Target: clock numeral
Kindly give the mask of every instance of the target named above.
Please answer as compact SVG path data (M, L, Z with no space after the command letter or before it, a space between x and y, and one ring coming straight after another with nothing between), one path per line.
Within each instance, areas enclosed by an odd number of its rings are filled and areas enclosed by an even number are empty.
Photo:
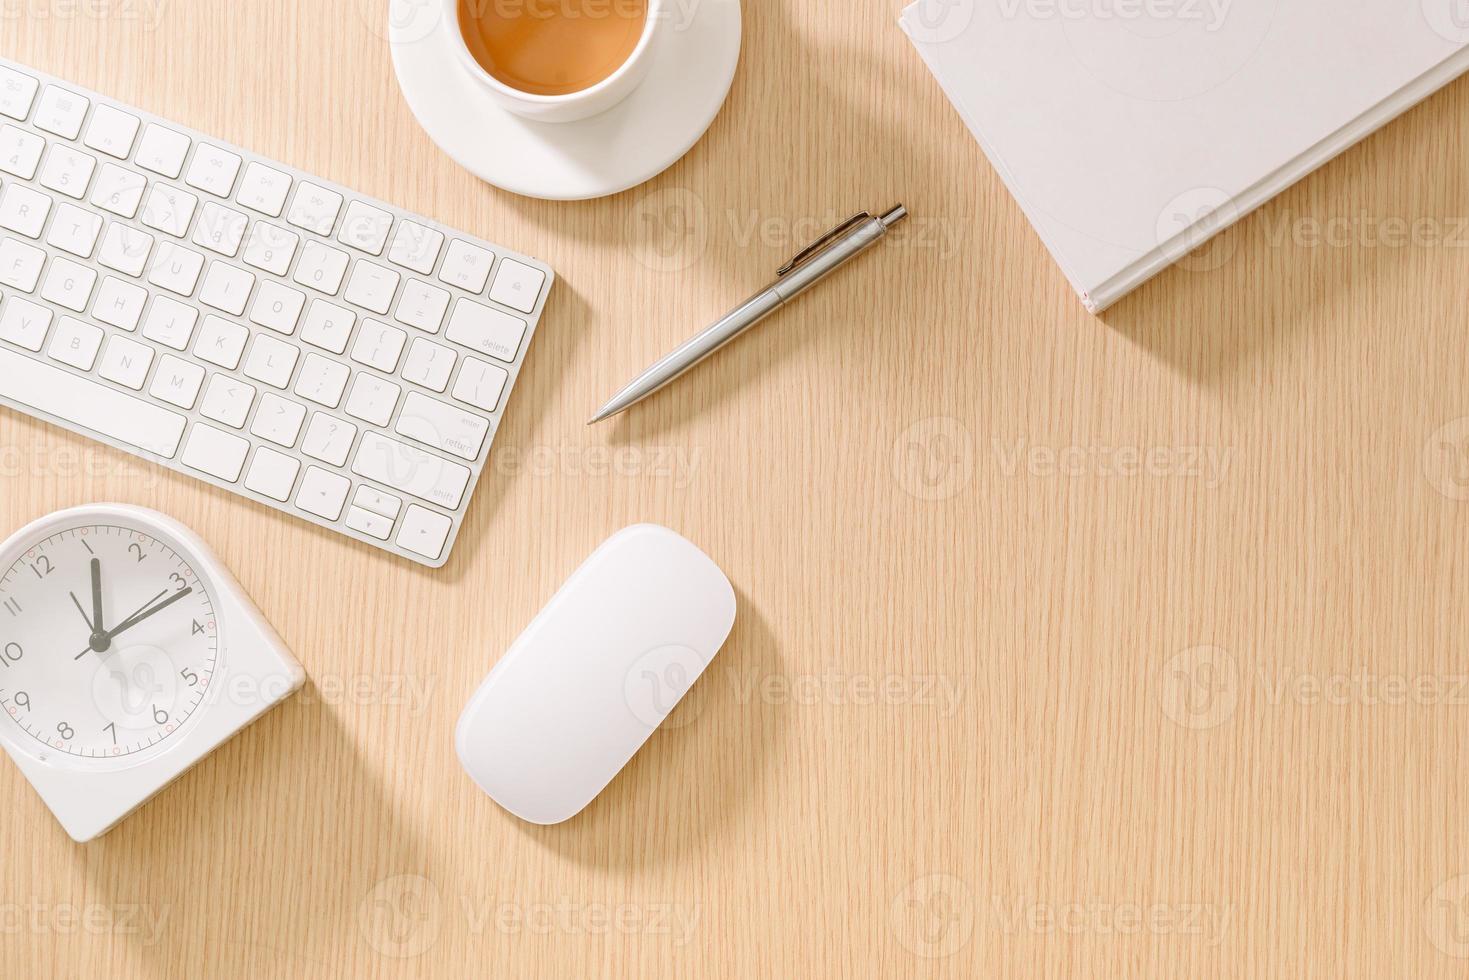
M134 555L137 562L141 563L147 557L140 545L137 543L133 543L128 546L128 551Z
M13 699L16 706L22 709L30 710L31 706L31 701L27 692L23 691L17 691Z
M105 732L110 731L113 745L117 745L117 741L115 723L110 723L102 729Z
M43 579L51 574L55 570L51 561L48 556L42 555L33 563L29 567L38 579Z
M165 724L168 720L169 716L167 712L155 705L153 708L153 716L156 724L161 725Z
M7 667L14 663L18 662L22 657L24 652L19 643L11 642L0 648L0 664Z
M68 740L72 739L75 733L69 724L63 721L57 724L57 732L63 740Z
M4 607L13 617L19 615L22 610L21 605L13 598L7 598L4 603Z

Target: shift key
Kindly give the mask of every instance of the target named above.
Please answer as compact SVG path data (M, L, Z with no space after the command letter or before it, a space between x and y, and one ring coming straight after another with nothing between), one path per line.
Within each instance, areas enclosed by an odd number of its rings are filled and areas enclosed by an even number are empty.
M472 473L467 467L374 432L364 433L351 470L359 476L415 496L450 510L458 509Z
M496 309L465 299L460 299L455 307L445 334L449 340L508 363L514 362L526 330L525 321Z

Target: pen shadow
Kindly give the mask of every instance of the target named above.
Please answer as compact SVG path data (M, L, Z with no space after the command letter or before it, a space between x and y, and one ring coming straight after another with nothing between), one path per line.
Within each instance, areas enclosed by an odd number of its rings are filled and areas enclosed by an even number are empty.
M718 834L728 834L745 819L767 788L770 759L786 723L783 705L764 704L750 694L759 690L758 679L778 673L780 661L775 635L748 597L737 590L739 611L730 636L713 662L665 721L606 788L582 812L562 824L538 827L502 813L530 841L580 865L636 871L669 865L708 847Z

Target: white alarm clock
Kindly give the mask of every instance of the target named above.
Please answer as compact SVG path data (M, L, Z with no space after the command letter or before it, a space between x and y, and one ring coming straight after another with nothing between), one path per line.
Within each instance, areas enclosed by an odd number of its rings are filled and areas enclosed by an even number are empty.
M100 504L59 511L31 523L0 544L0 742L72 838L85 842L103 833L219 745L302 685L305 673L236 582L201 539L179 523L155 511L124 505Z

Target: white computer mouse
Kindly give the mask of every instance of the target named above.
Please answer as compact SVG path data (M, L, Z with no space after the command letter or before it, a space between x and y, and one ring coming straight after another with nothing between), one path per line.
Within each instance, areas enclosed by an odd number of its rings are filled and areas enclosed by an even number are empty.
M504 655L468 703L456 727L456 746L460 761L473 780L504 809L531 823L552 824L569 819L589 804L635 754L709 664L730 633L736 612L735 592L725 575L699 548L666 527L638 523L611 536L574 573Z

